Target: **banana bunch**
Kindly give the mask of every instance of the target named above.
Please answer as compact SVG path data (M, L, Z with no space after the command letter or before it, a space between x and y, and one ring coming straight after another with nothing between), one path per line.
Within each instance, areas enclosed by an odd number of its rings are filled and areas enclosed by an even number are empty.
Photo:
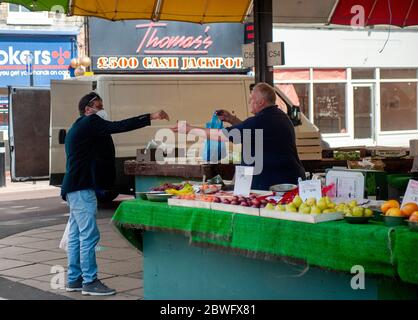
M185 184L183 188L179 190L173 189L166 189L165 192L169 194L176 195L181 195L194 194L194 190L192 185L188 184Z

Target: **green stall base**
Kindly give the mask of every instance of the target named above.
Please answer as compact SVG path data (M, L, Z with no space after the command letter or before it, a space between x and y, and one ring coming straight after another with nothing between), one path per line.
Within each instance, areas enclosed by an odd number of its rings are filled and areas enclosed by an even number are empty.
M183 235L146 231L142 235L143 250L144 282L144 298L151 300L259 300L264 299L277 300L366 300L407 299L418 299L418 286L402 282L398 280L382 276L376 277L365 275L364 284L357 280L358 271L352 273L336 272L301 264L297 264L289 260L270 260L253 259L216 250L198 247L190 245L188 238Z

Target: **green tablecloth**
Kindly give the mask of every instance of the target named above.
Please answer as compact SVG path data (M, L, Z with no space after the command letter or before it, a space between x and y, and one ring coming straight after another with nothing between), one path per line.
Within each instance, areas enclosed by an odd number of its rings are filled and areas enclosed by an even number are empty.
M121 202L112 220L124 236L141 250L141 242L133 235L135 229L182 233L190 237L191 243L210 246L256 258L265 258L286 257L301 260L308 264L333 270L349 272L354 265L360 265L364 267L366 274L370 274L397 277L406 282L418 284L418 233L413 233L406 227L389 228L380 223L375 222L364 225L349 224L344 221L336 221L314 224L274 219L205 209L170 206L166 204L139 200Z

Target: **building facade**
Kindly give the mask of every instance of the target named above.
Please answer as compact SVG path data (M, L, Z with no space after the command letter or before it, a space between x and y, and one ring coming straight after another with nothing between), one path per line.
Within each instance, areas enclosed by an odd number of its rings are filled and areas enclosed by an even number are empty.
M390 29L312 28L278 27L273 32L274 41L283 41L285 45L285 65L275 69L274 77L276 85L283 90L291 93L300 105L305 115L319 128L324 140L332 147L355 146L363 145L372 146L409 146L409 139L418 139L418 54L418 30L394 28Z
M85 17L68 17L64 14L57 12L31 12L22 6L14 4L0 3L0 129L6 132L5 136L7 137L8 111L8 87L49 87L51 79L62 79L70 76L70 62L73 57L87 55Z

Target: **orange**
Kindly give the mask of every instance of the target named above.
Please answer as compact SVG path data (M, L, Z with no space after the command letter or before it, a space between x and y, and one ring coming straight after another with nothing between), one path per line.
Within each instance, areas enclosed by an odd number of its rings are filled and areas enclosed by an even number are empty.
M388 200L382 204L381 209L384 214L391 208L399 208L400 206L399 202L396 200Z
M413 202L408 202L410 203L406 203L401 209L403 215L407 217L409 217L413 212L418 211L418 206L417 204Z
M403 216L402 211L398 208L389 208L386 213L387 216Z
M409 218L409 222L410 221L418 222L418 211L414 211L416 212L413 212Z

